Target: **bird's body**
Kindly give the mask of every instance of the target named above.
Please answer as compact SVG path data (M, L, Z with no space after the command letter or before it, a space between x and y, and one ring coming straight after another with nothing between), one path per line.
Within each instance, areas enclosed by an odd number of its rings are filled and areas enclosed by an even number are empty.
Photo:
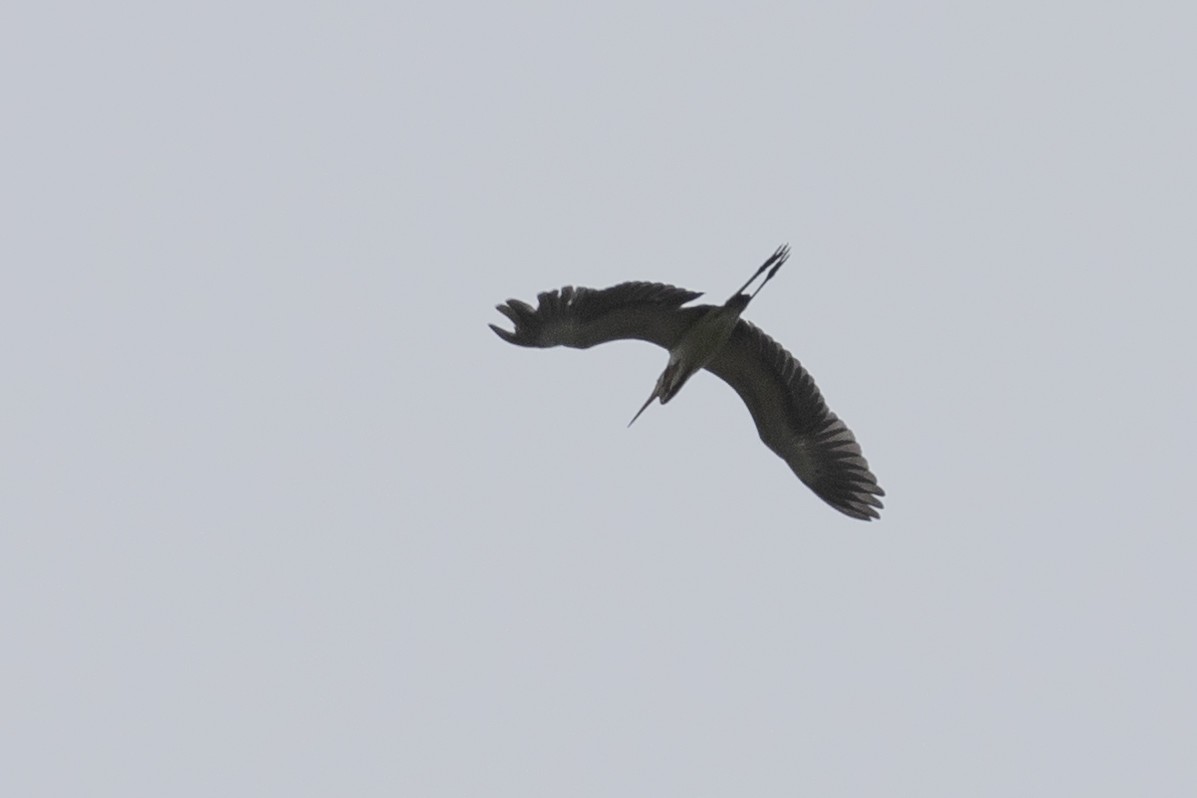
M788 258L788 247L781 247L725 304L681 307L702 294L658 283L628 282L603 290L569 287L539 294L537 309L516 299L496 307L516 325L513 332L489 325L504 340L521 346L586 348L606 341L631 338L649 341L670 351L669 361L653 392L632 421L656 398L665 405L695 372L706 368L734 388L748 407L763 442L787 462L798 477L830 505L849 516L866 520L877 518L884 491L879 487L850 430L826 406L810 375L788 352L752 324L740 318L745 308ZM751 296L742 292L767 269L768 274Z

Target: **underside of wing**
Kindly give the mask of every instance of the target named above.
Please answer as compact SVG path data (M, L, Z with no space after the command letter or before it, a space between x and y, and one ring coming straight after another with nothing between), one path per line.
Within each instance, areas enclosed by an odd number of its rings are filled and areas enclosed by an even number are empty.
M788 351L758 328L740 319L731 338L707 368L734 388L748 407L763 442L786 462L800 479L828 504L849 516L865 520L878 519L884 492L878 485L851 431L827 406L812 377Z
M649 341L669 350L705 306L686 308L680 306L699 297L700 293L658 283L628 282L601 290L568 286L558 290L539 294L537 308L514 298L496 308L514 324L514 331L507 331L493 324L489 325L494 332L509 343L530 347L562 346L584 348L616 339L636 339Z

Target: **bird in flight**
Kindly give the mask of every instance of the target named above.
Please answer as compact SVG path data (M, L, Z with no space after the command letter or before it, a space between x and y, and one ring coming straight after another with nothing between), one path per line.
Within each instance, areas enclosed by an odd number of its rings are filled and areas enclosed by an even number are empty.
M537 308L514 298L496 308L514 324L513 332L489 324L498 337L517 346L544 348L562 346L583 349L613 340L636 339L651 342L669 351L669 361L648 398L628 426L657 398L664 406L697 370L706 369L730 385L747 405L763 443L788 464L800 480L829 505L852 518L867 520L878 518L883 494L851 431L828 407L809 373L788 351L740 315L788 259L789 246L779 247L725 304L682 307L703 294L660 283L626 282L603 290L569 287L539 294ZM751 294L744 292L764 273L765 277Z

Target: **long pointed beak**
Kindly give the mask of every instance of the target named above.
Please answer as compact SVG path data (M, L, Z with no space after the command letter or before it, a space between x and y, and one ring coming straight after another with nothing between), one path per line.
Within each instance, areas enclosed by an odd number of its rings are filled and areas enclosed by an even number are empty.
M628 424L629 428L658 395L658 391L655 387L653 392Z

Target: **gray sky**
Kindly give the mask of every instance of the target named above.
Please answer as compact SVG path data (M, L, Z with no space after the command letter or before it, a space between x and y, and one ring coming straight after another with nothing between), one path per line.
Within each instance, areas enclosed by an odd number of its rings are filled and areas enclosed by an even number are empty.
M1 795L830 796L1192 795L1197 788L1192 483L1197 172L1197 72L1191 3L727 3L572 4L96 4L17 6L0 25L3 95L0 457ZM706 373L625 430L665 362L664 352L632 341L584 351L516 349L491 335L495 303L570 284L604 287L630 278L675 283L722 301L783 240L795 254L747 314L800 358L857 436L888 495L880 523L853 522L822 504L760 443L736 394Z

